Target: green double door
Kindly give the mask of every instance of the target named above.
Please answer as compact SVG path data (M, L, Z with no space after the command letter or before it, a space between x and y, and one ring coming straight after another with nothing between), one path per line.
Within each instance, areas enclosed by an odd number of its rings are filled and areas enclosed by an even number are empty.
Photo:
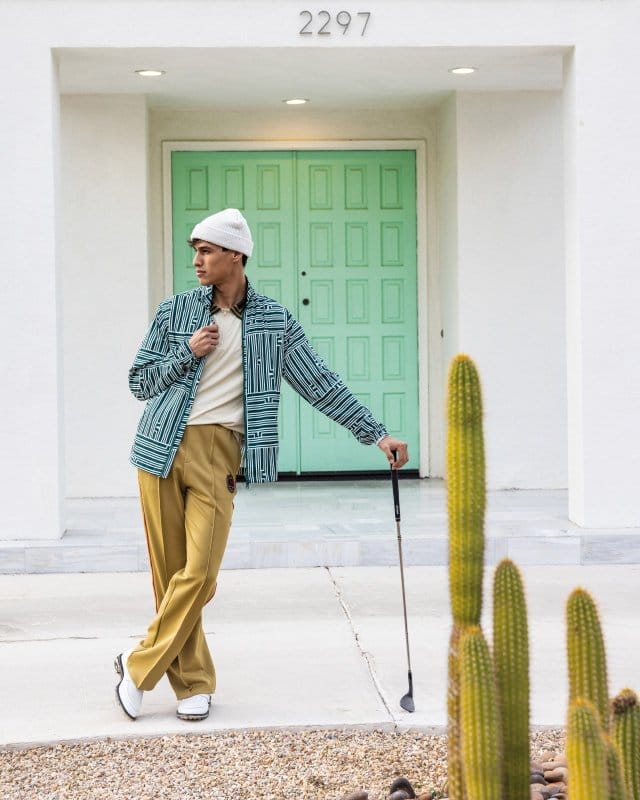
M194 225L209 214L226 207L240 208L247 218L254 240L254 253L247 265L247 277L258 291L283 303L299 319L315 349L392 433L409 440L412 467L419 465L415 153L411 151L318 151L226 152L178 151L172 154L173 290L177 293L197 285L192 265L192 253L186 242ZM385 463L378 448L361 446L350 433L317 412L285 385L280 410L280 472L304 473L384 470Z

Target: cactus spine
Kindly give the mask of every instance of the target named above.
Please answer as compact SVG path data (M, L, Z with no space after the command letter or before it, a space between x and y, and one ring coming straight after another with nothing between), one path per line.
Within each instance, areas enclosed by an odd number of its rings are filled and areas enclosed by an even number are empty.
M612 735L620 755L622 772L629 800L640 800L640 708L637 695L630 689L623 689L614 699L612 703L613 718Z
M461 737L464 778L467 795L471 800L500 800L503 796L502 790L499 721L493 669L487 644L479 627L470 627L462 635L460 645L460 672L461 702L460 707Z
M482 602L482 585L484 550L485 474L481 394L478 373L471 359L465 355L458 355L453 359L449 373L448 390L447 479L449 533L449 575L451 600L454 623L464 626L479 625Z
M608 776L606 747L601 733L597 710L588 700L578 699L570 704L567 731L567 758L570 782L571 800L592 800L599 797L608 797Z
M575 589L568 598L566 610L567 626L567 647L569 678L569 703L581 698L591 701L596 710L601 728L606 732L609 726L609 702L606 657L605 648L597 608L589 593L582 589Z
M505 558L496 569L493 587L493 657L496 680L496 686L502 722L502 760L504 795L511 800L530 800L529 721L529 648L526 604L521 576L515 564Z
M465 800L465 787L463 778L460 721L460 638L465 627L479 624L482 604L482 587L484 548L485 475L482 423L482 406L479 378L475 366L467 355L458 355L452 361L448 378L447 417L447 483L449 534L449 582L453 621L448 660L448 790L450 800Z

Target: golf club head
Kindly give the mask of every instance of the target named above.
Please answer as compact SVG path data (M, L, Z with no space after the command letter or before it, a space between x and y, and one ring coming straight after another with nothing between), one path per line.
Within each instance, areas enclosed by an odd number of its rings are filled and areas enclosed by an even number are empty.
M408 674L409 688L407 693L401 698L400 702L400 706L405 710L411 713L415 712L415 706L413 698L413 681L411 669L409 669Z
M401 698L400 703L401 707L408 712L413 713L415 710L415 706L413 698L410 694L407 693Z

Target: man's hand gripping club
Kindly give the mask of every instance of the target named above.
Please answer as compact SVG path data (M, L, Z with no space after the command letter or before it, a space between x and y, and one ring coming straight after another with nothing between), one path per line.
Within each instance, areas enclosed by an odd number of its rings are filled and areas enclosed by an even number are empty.
M409 460L408 451L408 446L406 442L400 440L388 435L379 441L377 445L385 454L390 464L393 469L399 469L405 465ZM397 459L394 458L394 451L397 451Z

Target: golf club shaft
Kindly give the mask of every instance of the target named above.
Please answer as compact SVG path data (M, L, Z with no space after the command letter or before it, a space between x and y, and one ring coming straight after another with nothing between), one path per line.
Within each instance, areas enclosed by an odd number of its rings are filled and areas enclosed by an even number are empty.
M411 667L408 626L404 572L401 532L400 525L401 519L399 497L398 472L392 468L392 483L394 502L397 537L400 569L402 594L405 635L408 669L411 674ZM394 451L394 460L397 460L397 452Z
M401 581L403 608L405 635L408 669L410 673L411 671L410 650L407 614L406 597L405 589L403 557L402 548L400 528L400 523L398 520L396 523L399 557Z

